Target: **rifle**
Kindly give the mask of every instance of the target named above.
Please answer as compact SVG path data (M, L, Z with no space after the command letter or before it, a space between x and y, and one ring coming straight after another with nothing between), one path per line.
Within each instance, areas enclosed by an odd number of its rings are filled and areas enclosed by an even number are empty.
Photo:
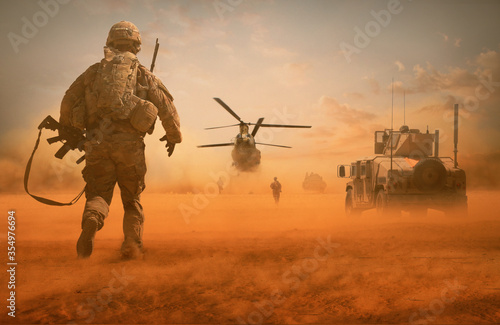
M42 130L43 128L48 129L55 131L59 131L59 135L46 140L50 144L60 141L64 145L56 152L55 157L61 159L67 154L69 150L73 150L78 149L79 151L83 151L83 143L87 140L84 134L84 132L76 128L69 126L62 125L49 115L42 121L38 127L39 130ZM85 155L84 155L75 162L79 164L85 159Z
M26 192L37 201L45 204L59 206L67 206L75 204L84 193L85 188L72 200L68 203L64 203L45 198L31 194L28 189L28 184L29 176L34 155L39 146L41 135L43 129L49 129L54 131L58 130L60 135L58 136L47 139L49 145L60 140L64 145L56 152L55 157L61 159L66 155L68 151L77 149L83 152L83 145L87 139L86 138L84 132L74 127L62 125L49 115L42 121L38 127L39 131L35 146L26 166L24 178L24 187ZM77 164L81 163L85 158L85 155L77 160Z
M158 37L156 40L155 48L154 52L151 66L150 71L153 72L155 65L156 60L158 51L159 50L159 46Z

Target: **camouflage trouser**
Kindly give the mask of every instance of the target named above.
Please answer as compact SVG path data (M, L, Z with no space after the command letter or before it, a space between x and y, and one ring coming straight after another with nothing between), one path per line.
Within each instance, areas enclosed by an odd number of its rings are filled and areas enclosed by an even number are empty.
M146 169L143 138L137 135L123 133L108 136L100 143L87 143L85 147L86 155L86 166L82 172L86 185L85 193L87 199L82 220L82 226L86 219L92 217L96 218L98 222L98 231L102 228L109 211L115 185L117 182L120 189L124 212L123 226L124 238L124 243L133 242L142 248L142 238L144 218L143 209L140 203L140 195L145 187L144 178Z

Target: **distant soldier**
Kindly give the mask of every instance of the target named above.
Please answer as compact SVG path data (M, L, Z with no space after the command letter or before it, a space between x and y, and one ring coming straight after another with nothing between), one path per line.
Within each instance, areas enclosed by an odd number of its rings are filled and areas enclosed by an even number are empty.
M85 193L87 198L82 219L82 231L77 243L77 252L79 257L85 258L90 256L93 250L93 242L96 232L102 228L109 211L115 185L119 185L124 211L123 227L124 239L121 249L123 257L134 257L143 252L143 243L142 239L144 218L140 195L145 188L144 178L146 173L144 135L152 133L157 116L159 116L166 134L160 141L166 141L168 156L172 156L176 143L181 143L180 120L171 95L163 83L138 61L136 54L140 51L141 39L137 26L129 22L122 21L111 26L104 51L104 58L98 63L91 66L77 78L66 92L61 104L60 123L85 130L88 140L85 144L86 165L82 172L86 184Z
M217 183L219 191L219 194L221 194L223 189L224 183L221 176L218 180Z
M279 203L280 195L282 187L280 183L277 179L277 177L274 177L274 181L270 186L273 192L273 196L276 204L278 204Z

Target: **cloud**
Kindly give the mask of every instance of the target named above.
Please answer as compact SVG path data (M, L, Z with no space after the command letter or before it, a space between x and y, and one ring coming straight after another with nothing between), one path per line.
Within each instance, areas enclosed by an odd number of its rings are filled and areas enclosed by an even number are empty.
M107 15L113 13L127 14L131 12L131 7L134 2L133 0L111 0L107 1L95 0L79 0L74 3L79 7L84 9L88 14L93 15Z
M375 114L352 108L347 104L341 104L334 98L326 96L322 96L320 99L320 107L325 111L327 116L332 117L336 120L349 125L358 125L362 124L367 121L373 120L376 116Z
M369 85L372 92L374 94L378 95L380 92L380 86L377 80L376 80L372 77L364 77L363 80L366 80Z
M468 67L453 66L449 66L442 70L437 70L429 61L425 67L418 64L413 67L413 77L406 83L407 85L404 89L408 93L421 93L440 92L449 94L459 98L463 98L469 96L477 96L477 87L484 83L495 85L495 83L500 77L500 53L493 50L485 50L476 56L475 59L468 63ZM395 82L395 91L402 91L401 85ZM495 86L488 86L490 88Z
M460 47L461 45L462 39L458 38L456 39L455 40L454 46L456 47Z
M449 38L449 36L443 33L439 32L438 31L438 35L442 36L444 41L444 42L448 42Z
M159 8L149 7L155 19L148 24L149 29L154 30L156 35L168 41L168 47L183 47L197 43L205 42L208 39L214 42L224 39L226 32L222 27L223 23L213 17L203 18L198 17L191 7L187 4L177 3L169 3L167 8ZM169 31L167 33L161 31Z
M426 68L424 68L418 64L413 67L414 76L413 77L412 84L409 88L411 91L416 92L442 91L449 90L447 91L457 90L461 88L474 86L477 85L477 76L465 69L460 67L448 67L446 71L443 72L439 71L428 62Z
M228 44L224 44L220 43L221 44L216 44L215 47L221 52L227 54L232 54L234 53L234 49L229 45Z
M259 52L262 56L272 58L290 58L295 56L295 53L283 47L278 46L271 43L268 38L269 31L265 28L261 26L257 26L253 32L251 36L252 45L255 51Z
M445 112L445 111L449 111L452 106L456 103L457 103L457 99L454 96L448 95L444 101L445 102L435 102L431 104L418 108L417 111L420 115L420 113L424 114L431 113L437 113L441 114Z
M399 94L406 92L406 88L403 86L403 82L398 80L399 81L395 81L388 85L387 90L391 92L394 90L394 93Z
M358 100L363 99L365 99L365 95L359 92L351 92L347 93L344 93L343 96L347 98L358 99Z
M399 72L400 71L404 71L405 69L405 67L402 62L398 61L395 61L395 65L397 66Z
M500 68L500 53L496 51L490 50L486 50L486 51L479 54L476 58L475 63L481 67L484 68L492 69L498 71Z
M248 15L242 20L243 24L248 25L252 30L250 36L251 45L254 50L262 55L262 56L270 58L291 58L297 55L293 52L281 46L274 44L271 40L269 29L268 29L262 25L260 16L252 15Z
M307 83L311 80L307 76L308 69L309 71L311 67L310 63L302 62L294 62L290 63L286 63L281 66L277 69L275 73L278 79L283 83L287 85L292 86L302 85Z

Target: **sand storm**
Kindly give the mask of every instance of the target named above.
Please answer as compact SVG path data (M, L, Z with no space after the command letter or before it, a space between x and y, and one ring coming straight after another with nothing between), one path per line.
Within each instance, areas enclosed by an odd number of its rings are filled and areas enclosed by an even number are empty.
M4 195L1 202L4 210L17 205L18 234L17 313L16 319L2 315L2 322L39 323L245 323L249 324L272 323L290 324L295 323L494 323L500 319L500 305L498 267L500 243L498 236L500 225L497 206L485 205L497 196L497 192L476 191L469 194L470 217L456 220L436 211L430 211L427 217L411 218L405 213L399 218L378 218L372 210L357 219L346 219L343 213L343 194L310 195L306 194L285 194L277 208L270 195L219 195L187 223L178 210L179 204L191 202L193 195L145 194L143 200L146 211L145 244L147 251L143 260L122 261L119 257L121 239L121 208L115 203L104 227L97 235L93 255L87 260L76 259L75 245L80 229L80 207L40 209L40 205L25 196Z

